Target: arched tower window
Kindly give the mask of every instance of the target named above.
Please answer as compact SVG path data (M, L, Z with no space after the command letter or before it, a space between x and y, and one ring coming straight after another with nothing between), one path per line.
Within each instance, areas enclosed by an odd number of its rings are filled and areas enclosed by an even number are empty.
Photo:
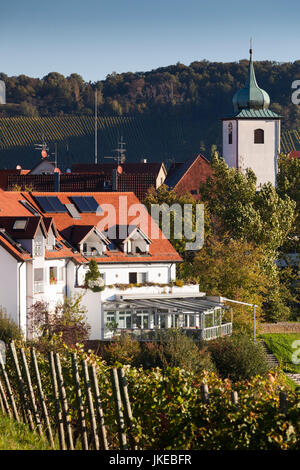
M232 144L232 124L231 121L228 125L228 144Z
M254 143L257 144L263 144L264 142L264 130L262 129L255 129L254 132Z

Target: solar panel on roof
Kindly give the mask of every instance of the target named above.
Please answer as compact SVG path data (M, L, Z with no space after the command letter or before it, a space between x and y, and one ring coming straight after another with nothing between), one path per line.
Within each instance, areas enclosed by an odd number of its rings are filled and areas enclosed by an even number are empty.
M102 212L101 207L100 209L99 205L93 196L72 196L71 198L73 202L81 213L94 213L99 212L99 208L101 213Z
M57 213L65 213L67 210L65 206L61 203L57 196L36 196L35 198L37 202L44 212Z

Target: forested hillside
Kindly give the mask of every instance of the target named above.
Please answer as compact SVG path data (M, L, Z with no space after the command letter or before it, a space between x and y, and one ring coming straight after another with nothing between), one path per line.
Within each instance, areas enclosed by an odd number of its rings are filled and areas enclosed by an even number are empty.
M33 148L34 139L41 140L43 132L51 142L59 141L61 158L67 166L67 160L93 160L93 133L94 91L97 89L99 121L99 149L100 157L111 154L122 134L128 145L127 159L134 160L147 157L151 160L183 160L200 151L209 157L211 144L221 144L221 118L232 112L232 97L236 90L244 85L249 61L243 60L239 62L221 63L204 61L194 62L188 66L179 63L174 65L146 72L111 74L104 80L93 83L84 81L80 75L72 74L67 77L53 71L41 79L24 76L10 77L0 72L0 79L5 80L7 93L7 105L0 106L0 117L27 116L29 120L2 119L0 127L0 164L8 160L13 164L34 161L36 157ZM280 64L275 62L264 61L254 63L258 84L269 93L271 98L271 109L283 117L283 130L296 131L300 126L300 106L291 103L292 82L300 77L300 61ZM284 148L298 146L297 134L292 134L292 143L288 137L283 139ZM35 137L27 135L35 129Z

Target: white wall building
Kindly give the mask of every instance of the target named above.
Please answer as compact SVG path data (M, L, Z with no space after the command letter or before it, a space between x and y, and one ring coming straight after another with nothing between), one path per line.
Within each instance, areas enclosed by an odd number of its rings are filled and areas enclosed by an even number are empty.
M247 168L251 168L257 176L257 188L266 182L270 182L275 186L277 170L277 157L280 150L280 116L268 109L270 103L270 99L268 94L257 85L252 58L252 49L250 49L250 61L247 79L245 87L237 91L233 98L234 114L223 119L223 156L229 167L238 169L244 172Z
M114 323L118 330L150 331L156 328L183 327L204 329L203 315L212 315L206 334L210 337L231 332L231 324L223 327L221 314L222 306L205 299L205 294L199 292L199 285L176 286L176 265L182 258L158 229L159 238L151 237L151 227L154 223L144 206L140 204L133 193L29 193L0 191L0 306L23 330L28 338L31 333L28 311L37 301L48 302L50 312L66 297L82 293L82 304L87 308L87 320L91 327L90 339L103 339L111 337L114 332L106 325ZM90 259L96 260L104 288L100 293L86 287L85 277ZM126 197L127 209L123 208Z

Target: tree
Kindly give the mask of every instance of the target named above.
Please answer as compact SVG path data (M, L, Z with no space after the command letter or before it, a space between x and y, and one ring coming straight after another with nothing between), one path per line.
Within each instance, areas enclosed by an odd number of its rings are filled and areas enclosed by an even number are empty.
M245 174L233 168L229 168L223 159L215 155L212 161L213 175L200 185L200 192L202 199L207 205L211 214L218 222L218 229L236 239L252 242L257 246L263 245L270 255L274 257L278 249L284 242L292 227L294 212L296 204L285 194L281 197L270 183L265 184L256 192L256 176L251 169L246 170Z
M186 246L187 242L192 241L186 238L186 230L184 230L184 224L194 232L196 228L196 205L200 203L195 200L191 194L187 192L187 193L180 195L174 190L169 190L167 185L163 184L158 189L152 188L148 191L144 203L151 214L151 206L156 205L161 206L163 213L167 214L172 205L175 209L175 210L170 212L170 242L181 255L186 255ZM208 211L204 211L205 218L204 225L204 233L209 232L210 227ZM180 227L176 225L178 214L176 212L176 206L180 210L181 222ZM184 211L184 205L189 205L192 210L192 214ZM161 216L159 224L160 228L164 230Z
M264 259L264 251L262 247L257 247L252 243L233 239L228 237L220 240L211 237L206 242L203 248L195 256L193 262L185 262L180 267L181 276L187 280L196 280L200 284L200 289L210 295L217 296L223 296L232 299L257 304L260 308L257 312L257 318L263 315L262 308L267 294L273 284L269 276L267 276L262 267ZM235 308L235 320L240 324L248 324L253 320L248 307L239 306Z
M262 275L263 273L270 279L269 288L265 295L264 310L264 317L274 321L288 316L289 312L287 303L292 299L286 285L280 282L280 271L276 263L278 256L278 251L284 243L292 228L296 203L285 194L281 197L270 183L262 185L259 191L256 191L256 176L251 169L246 170L245 174L233 168L229 168L222 157L221 159L215 154L212 160L213 176L200 185L200 193L202 198L208 206L213 222L213 232L220 239L225 236L243 242L247 242L263 251L263 255L260 259L259 265Z
M295 251L300 253L300 159L296 158L291 158L287 155L280 154L278 161L277 186L277 192L280 197L289 196L296 204L294 220L290 234L283 247L285 252L291 252Z
M58 302L53 312L49 310L49 306L47 302L39 301L35 302L28 310L28 316L29 332L40 349L45 350L56 348L62 348L64 343L68 346L73 346L77 343L82 343L88 339L90 327L86 319L86 309L81 305L82 295L75 295L69 298L65 297L63 302Z

